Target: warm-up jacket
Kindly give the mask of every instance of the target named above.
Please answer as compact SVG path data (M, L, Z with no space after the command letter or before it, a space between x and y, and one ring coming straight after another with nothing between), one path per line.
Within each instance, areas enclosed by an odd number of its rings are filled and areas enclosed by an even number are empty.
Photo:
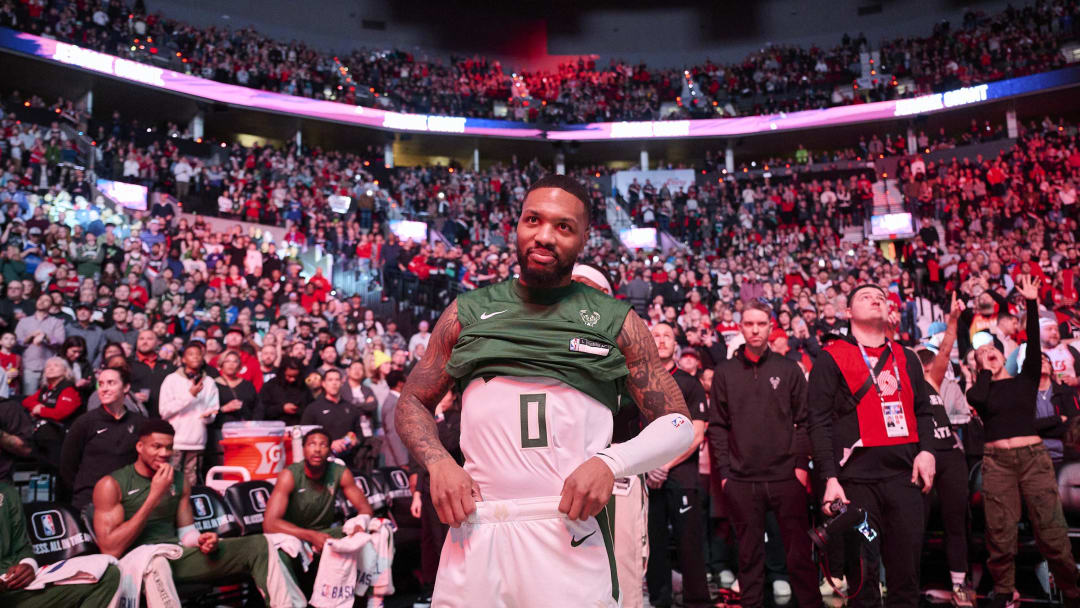
M802 371L796 363L767 349L759 360L751 361L742 345L733 356L716 367L711 389L712 417L707 431L713 475L723 479L734 479L744 481L777 481L793 479L795 467L806 468L810 449L806 427L807 417L806 396L807 384Z

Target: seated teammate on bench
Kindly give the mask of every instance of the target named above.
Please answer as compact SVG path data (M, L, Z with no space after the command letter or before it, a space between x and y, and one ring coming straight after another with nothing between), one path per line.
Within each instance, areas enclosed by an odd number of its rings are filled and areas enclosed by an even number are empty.
M5 483L0 483L0 554L0 571L4 576L4 580L0 580L0 605L22 608L50 608L58 606L95 608L109 605L116 591L120 580L119 570L113 565L109 565L97 583L55 585L50 583L44 589L31 591L24 589L35 580L38 567L32 552L19 492L15 487Z
M308 542L316 553L321 553L325 542L331 538L342 538L344 533L341 527L330 527L336 518L335 509L335 494L338 487L360 515L372 515L372 509L350 471L342 465L328 462L331 441L327 432L320 427L309 431L303 438L303 461L292 464L281 471L267 505L263 527L266 533L284 533ZM299 559L285 560L291 565L295 580L300 580ZM316 568L311 568L309 574L305 591L309 592Z
M195 528L190 496L191 489L169 463L173 450L174 430L169 423L160 419L148 419L141 427L136 445L137 458L133 464L124 467L100 479L93 490L94 527L101 551L120 558L139 545L164 543L181 544L184 548L181 557L169 562L174 582L214 582L225 576L237 574L250 574L264 598L268 598L269 551L266 536L258 535L220 540L215 532L199 533Z

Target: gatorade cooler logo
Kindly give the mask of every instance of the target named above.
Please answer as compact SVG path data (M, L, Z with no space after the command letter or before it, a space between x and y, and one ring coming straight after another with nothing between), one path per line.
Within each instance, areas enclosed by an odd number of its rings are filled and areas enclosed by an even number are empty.
M249 493L249 500L256 511L261 513L265 511L269 497L269 492L264 488L253 488Z
M260 454L260 462L255 472L256 475L266 475L275 474L281 471L283 467L284 455L284 451L281 442L257 442L256 447Z
M64 536L66 532L62 517L58 510L50 510L36 513L32 517L34 532L38 540L42 541L46 541L60 538Z
M191 496L195 520L203 520L208 519L213 516L213 509L207 496L202 494Z

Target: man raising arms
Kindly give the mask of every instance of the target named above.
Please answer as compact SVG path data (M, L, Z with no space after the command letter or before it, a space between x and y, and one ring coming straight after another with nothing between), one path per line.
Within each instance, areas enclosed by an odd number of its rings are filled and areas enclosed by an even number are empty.
M590 224L589 195L577 181L561 176L548 176L533 184L526 196L517 228L517 254L522 277L461 295L444 311L432 333L426 354L410 375L399 400L396 415L398 433L414 457L430 472L432 501L441 520L454 528L443 549L432 606L617 606L619 594L611 544L612 528L609 509L614 477L639 474L667 463L689 448L694 434L679 387L660 363L650 331L628 305L571 280L573 264L584 248ZM432 410L454 381L463 391L461 447L466 455L464 469L456 464L439 441ZM647 426L635 439L609 447L613 417L623 387L638 405Z

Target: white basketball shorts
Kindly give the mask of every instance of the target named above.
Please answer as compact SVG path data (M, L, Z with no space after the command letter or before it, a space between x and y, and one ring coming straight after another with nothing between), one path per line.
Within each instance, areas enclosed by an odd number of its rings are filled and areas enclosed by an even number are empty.
M618 584L612 543L613 501L595 518L573 522L557 510L560 496L478 502L476 510L461 527L451 530L444 543L431 608L472 608L478 606L494 608L550 608L558 606L589 608L618 608Z

